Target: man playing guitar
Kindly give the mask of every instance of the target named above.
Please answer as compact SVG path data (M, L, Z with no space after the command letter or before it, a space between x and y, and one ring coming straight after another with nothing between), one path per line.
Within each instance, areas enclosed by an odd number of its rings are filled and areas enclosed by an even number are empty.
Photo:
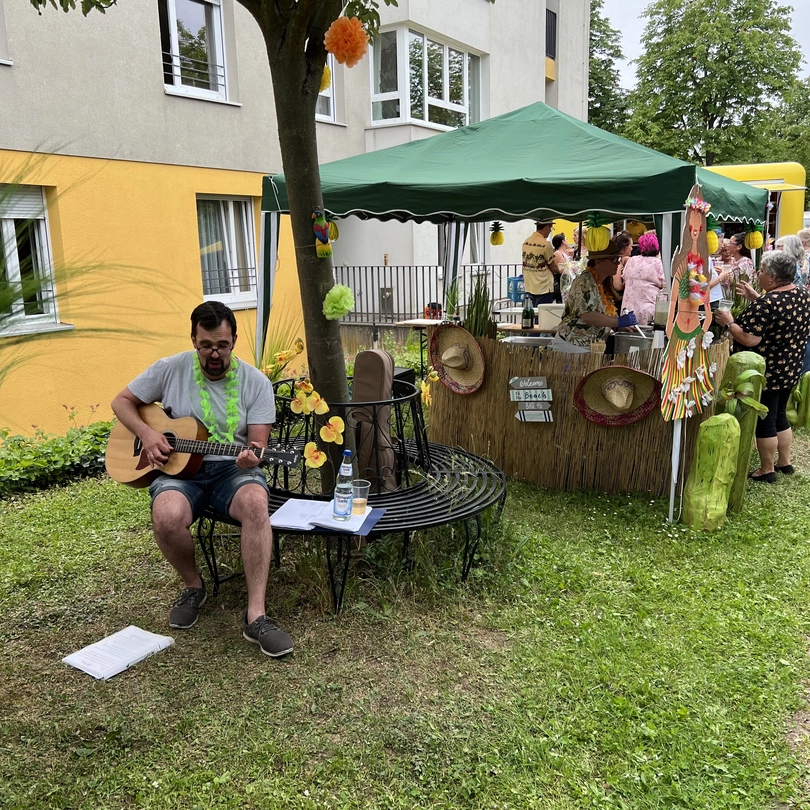
M266 449L275 414L274 392L268 378L255 368L231 355L238 335L234 313L222 303L212 301L201 304L191 313L191 338L194 350L158 360L117 395L111 406L120 423L140 439L146 461L159 472L173 450L166 437L141 419L138 409L149 403L160 402L173 417L194 416L203 424L214 441ZM183 580L184 590L170 611L169 626L178 629L192 628L206 599L205 583L196 568L194 541L189 529L208 505L242 523L242 560L249 599L243 625L243 636L273 658L292 652L293 640L265 615L265 599L272 549L272 537L268 514L268 490L264 474L258 467L261 458L247 448L236 456L206 455L198 472L188 479L158 473L150 486L153 528L158 547Z

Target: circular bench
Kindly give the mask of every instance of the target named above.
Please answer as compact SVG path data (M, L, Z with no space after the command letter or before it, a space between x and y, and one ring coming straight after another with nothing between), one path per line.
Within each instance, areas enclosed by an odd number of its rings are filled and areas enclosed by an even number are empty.
M462 580L466 580L481 537L481 513L494 506L499 519L506 497L505 473L489 460L460 449L428 442L422 411L420 391L411 383L395 379L392 399L373 402L330 403L330 415L340 415L346 425L344 433L353 432L356 445L370 461L358 470L359 476L373 481L368 506L386 511L367 536L368 540L399 533L403 538L403 557L407 559L411 533L456 522L463 525L465 541L462 564ZM316 441L318 425L315 415L293 412L294 381L286 380L275 384L277 416L271 443L302 449L308 441ZM322 492L320 471L306 467L303 460L297 468L275 467L268 470L269 511L271 515L291 497L328 501L332 496ZM327 563L335 613L340 611L355 535L318 528L305 534L325 537ZM220 572L214 542L216 523L239 525L209 509L198 524L197 534L216 592L220 584L236 574ZM301 535L302 531L274 528L274 555L278 566L281 535Z

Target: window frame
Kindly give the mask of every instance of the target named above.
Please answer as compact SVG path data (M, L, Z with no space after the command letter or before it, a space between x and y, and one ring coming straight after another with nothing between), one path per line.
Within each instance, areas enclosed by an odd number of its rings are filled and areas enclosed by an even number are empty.
M371 126L380 126L407 123L445 130L458 128L430 121L430 107L463 114L465 119L463 126L473 123L473 107L479 112L481 107L480 66L481 56L460 44L441 39L431 34L407 25L384 29L381 33L396 32L398 90L384 93L374 93L375 73L374 42L369 63L371 98ZM413 117L411 109L410 49L412 37L421 37L422 48L423 117ZM428 46L431 42L442 47L442 98L429 95L428 80ZM459 104L450 100L450 50L463 54L462 74L463 90L463 103ZM400 116L389 118L374 118L374 104L392 100L399 101ZM471 105L471 57L477 59L479 65L476 74L479 78L478 101Z
M5 20L4 15L3 0L0 0L0 65L5 66L13 66L13 59L12 61L9 48Z
M326 115L317 112L317 100L316 103L316 112L315 117L317 121L325 123L337 123L336 84L336 66L333 54L328 53L326 64L329 68L331 73L331 79L330 86L325 90L318 93L318 102L321 97L328 98L330 102L331 115Z
M397 57L396 73L397 79L397 90L379 93L374 91L375 81L375 59L376 49L373 40L370 46L371 52L369 60L371 101L371 119L372 125L402 123L408 120L410 107L406 105L406 96L405 89L409 90L409 84L405 59L400 59L400 54L407 53L407 27L398 27L384 30L380 32L381 36L386 33L395 32L396 37ZM374 104L386 101L399 101L399 117L374 119Z
M215 300L220 301L235 310L256 308L258 302L257 283L259 268L259 259L256 247L255 202L253 198L234 195L196 194L195 211L197 217L198 247L202 297L206 301ZM198 205L202 200L228 204L226 220L229 232L227 236L229 252L228 266L222 271L227 274L238 274L241 269L247 271L249 279L249 289L225 293L205 293L205 272L202 261L199 227L199 210ZM234 211L235 203L243 206L242 224L245 247L245 255L250 257L253 261L252 267L239 268L238 263L238 252L236 238L236 225Z
M12 303L12 311L6 318L6 323L0 330L0 336L52 331L59 326L59 317L46 197L44 188L40 186L20 186L26 189L34 188L38 190L41 202L37 207L38 213L21 208L19 215L14 213L13 191L0 207L0 247L4 255L7 280L8 284L21 284L21 271L18 250L16 222L23 221L32 224L36 230L35 243L37 269L43 313L25 315L25 303L21 298Z
M183 83L177 20L176 0L157 0L165 5L169 30L171 67L173 83L166 82L167 54L162 51L163 44L161 39L161 63L164 79L164 89L167 94L217 101L228 101L227 63L226 56L223 5L224 0L194 0L194 1L211 7L214 12L214 18L212 22L213 42L209 44L214 56L213 64L215 69L221 67L221 73L215 73L221 87L216 90L197 87Z
M546 8L546 43L545 54L548 59L556 60L558 47L558 14L553 9Z

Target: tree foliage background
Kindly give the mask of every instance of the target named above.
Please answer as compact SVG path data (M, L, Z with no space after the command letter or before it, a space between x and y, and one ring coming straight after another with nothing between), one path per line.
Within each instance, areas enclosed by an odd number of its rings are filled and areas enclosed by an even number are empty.
M620 35L604 17L602 0L591 0L591 73L589 85L589 122L673 156L705 165L793 160L801 162L810 173L810 82L798 78L801 56L800 47L790 33L791 7L776 0L652 0L642 13L647 22L642 37L643 54L636 60L637 80L629 95L620 85L615 61L622 59Z
M588 99L589 122L602 129L620 134L623 128L627 111L627 92L621 87L619 73L615 61L625 59L621 44L621 32L613 28L603 12L603 0L591 0L589 45L590 55Z

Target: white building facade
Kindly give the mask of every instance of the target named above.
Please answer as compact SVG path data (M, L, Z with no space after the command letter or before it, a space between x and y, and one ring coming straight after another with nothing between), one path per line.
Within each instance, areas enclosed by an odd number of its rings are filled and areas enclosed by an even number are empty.
M587 120L589 17L590 0L547 0L533 3L522 0L459 0L439 3L428 0L401 0L396 8L381 6L381 34L366 59L350 71L337 66L332 86L318 108L328 115L319 116L319 160L325 162L430 137L449 128L483 120L541 100L581 120ZM389 265L425 265L437 263L437 228L431 224L367 223L350 218L340 223L341 238L334 248L335 264L372 265ZM479 226L472 258L478 261L519 261L520 245L527 235L525 223L507 226L505 245L492 249ZM554 156L537 155L539 165Z

